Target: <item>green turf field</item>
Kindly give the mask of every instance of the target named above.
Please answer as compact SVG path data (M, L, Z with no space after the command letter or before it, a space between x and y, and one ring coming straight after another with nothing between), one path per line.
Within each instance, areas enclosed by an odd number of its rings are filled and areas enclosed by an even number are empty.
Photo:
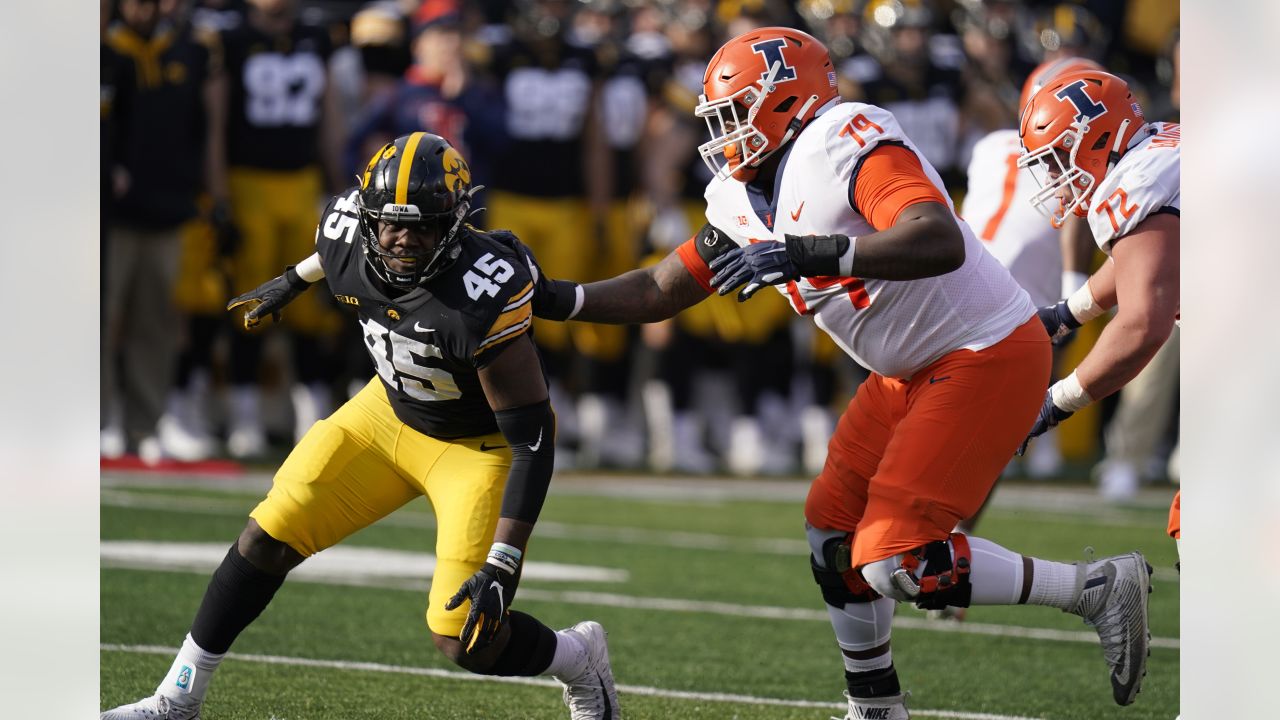
M558 628L591 617L605 626L624 713L628 718L823 718L841 714L842 666L820 597L809 573L802 518L803 483L704 483L694 479L653 483L648 477L558 478L526 557L529 564L515 606ZM566 718L555 682L541 678L502 682L469 675L436 655L423 619L429 579L414 570L435 545L431 507L422 499L300 567L260 619L243 634L218 672L203 713L205 720L286 720L372 718ZM1130 508L1096 506L1088 489L1045 491L1024 484L999 492L978 534L1028 554L1068 561L1083 558L1086 545L1101 556L1140 548L1156 569L1150 607L1153 647L1143 691L1130 708L1113 705L1105 664L1093 632L1076 617L1043 607L972 607L964 624L932 622L910 607L900 606L893 637L894 657L914 717L1000 720L1013 718L1171 720L1178 712L1178 586L1174 544L1163 535L1165 508L1158 493ZM263 492L252 484L188 482L107 474L102 488L101 705L108 708L149 694L163 676L201 600L209 575ZM537 562L558 564L535 574Z

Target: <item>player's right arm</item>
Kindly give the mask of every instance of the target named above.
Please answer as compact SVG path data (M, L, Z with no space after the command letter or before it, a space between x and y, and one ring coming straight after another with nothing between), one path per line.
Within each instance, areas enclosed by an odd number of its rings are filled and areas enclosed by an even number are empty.
M630 271L606 280L585 284L542 277L539 281L534 306L535 315L546 319L569 320L616 324L650 323L668 319L706 298L712 291L710 261L733 248L732 242L709 223L690 239L655 265Z
M325 277L319 253L315 253L296 265L287 266L283 273L252 290L236 297L229 302L226 309L230 311L246 306L243 322L246 329L251 329L259 325L263 317L269 316L277 323L280 318L281 310L315 282Z

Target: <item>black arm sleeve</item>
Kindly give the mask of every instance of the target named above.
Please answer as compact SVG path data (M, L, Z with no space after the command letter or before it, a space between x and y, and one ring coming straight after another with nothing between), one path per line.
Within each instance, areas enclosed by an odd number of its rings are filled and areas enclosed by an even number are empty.
M496 412L495 417L500 430L511 447L512 461L499 516L531 523L536 522L548 490L554 466L555 417L548 399L538 403Z
M846 235L835 234L822 236L808 235L804 236L786 235L786 250L789 258L803 277L840 276L839 260L849 248L850 240Z

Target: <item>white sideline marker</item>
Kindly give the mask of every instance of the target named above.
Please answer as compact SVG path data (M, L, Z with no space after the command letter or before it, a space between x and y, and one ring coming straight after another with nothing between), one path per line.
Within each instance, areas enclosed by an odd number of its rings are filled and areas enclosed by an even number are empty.
M231 652L225 657L241 661L282 665L422 676L451 680L500 683L557 688L563 687L557 681L543 678L486 676L463 672L431 668L391 665L379 663L315 659L272 655L246 654ZM723 693L707 693L673 690L644 686L617 684L617 690L622 693L664 698L770 706L825 708L835 710L847 709L847 704L805 700L792 700ZM951 720L1042 720L1034 717L946 710L910 709L913 716L943 718ZM170 656L177 652L177 648L152 645L127 645L102 643L99 648L104 651Z

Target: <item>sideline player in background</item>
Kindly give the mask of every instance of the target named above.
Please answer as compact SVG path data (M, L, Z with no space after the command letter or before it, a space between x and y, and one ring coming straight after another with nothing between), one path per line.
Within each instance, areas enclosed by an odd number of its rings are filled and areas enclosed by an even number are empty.
M619 713L603 627L589 620L557 633L527 614L510 609L521 573L523 553L544 500L553 469L555 421L538 355L529 333L533 282L508 239L466 225L473 192L469 169L461 155L439 136L419 132L396 139L372 156L360 185L330 199L317 230L317 252L261 287L234 299L227 309L247 306L244 323L254 327L324 277L333 296L357 313L378 377L328 418L315 423L281 466L268 493L215 573L177 658L153 697L103 713L102 720L189 720L197 717L213 673L240 632L264 610L292 567L422 495L429 497L437 520L436 558L426 618L436 647L453 662L475 673L502 676L553 675L565 683L564 697L574 720L617 720Z
M225 187L211 187L215 208L227 209L241 236L232 258L233 292L243 293L270 279L280 266L311 251L315 208L324 198L325 190L336 191L346 184L338 156L343 134L335 87L327 66L333 49L326 29L304 23L298 16L298 0L251 0L243 23L222 34L229 89L219 103L225 105L228 174ZM319 296L303 298L289 316L296 386L290 389L295 417L295 440L329 410L332 369L324 366L321 341L334 335L340 321ZM259 384L263 338L233 330L230 347L230 406L227 450L236 458L260 456L266 449Z
M1133 703L1147 668L1149 567L1139 552L1074 565L1031 558L952 529L979 507L1034 417L1050 368L1050 346L1029 298L955 214L938 175L888 112L872 105L840 102L828 52L815 38L790 28L757 29L726 42L707 65L697 116L706 118L713 137L699 151L717 173L706 189L708 225L657 265L584 286L563 280L540 282L536 312L544 316L619 323L659 321L703 300L716 286L722 295L745 283L741 298L772 284L872 374L853 397L831 440L826 465L811 487L805 509L812 567L831 617L846 671L849 718L909 718L889 644L894 604L909 600L924 608L978 604L1041 604L1079 615L1099 633L1117 704Z
M1042 188L1031 200L1057 226L1073 215L1086 218L1096 243L1110 258L1079 290L1066 299L1039 310L1047 331L1056 339L1111 309L1118 310L1090 352L1070 375L1053 385L1045 396L1039 415L1022 447L1082 408L1121 389L1141 371L1169 338L1178 316L1180 304L1180 125L1173 123L1148 123L1124 80L1101 71L1087 70L1061 76L1038 91L1022 114L1020 133L1026 152L1019 165L1033 169ZM1170 519L1169 533L1180 538L1180 497L1175 498Z

